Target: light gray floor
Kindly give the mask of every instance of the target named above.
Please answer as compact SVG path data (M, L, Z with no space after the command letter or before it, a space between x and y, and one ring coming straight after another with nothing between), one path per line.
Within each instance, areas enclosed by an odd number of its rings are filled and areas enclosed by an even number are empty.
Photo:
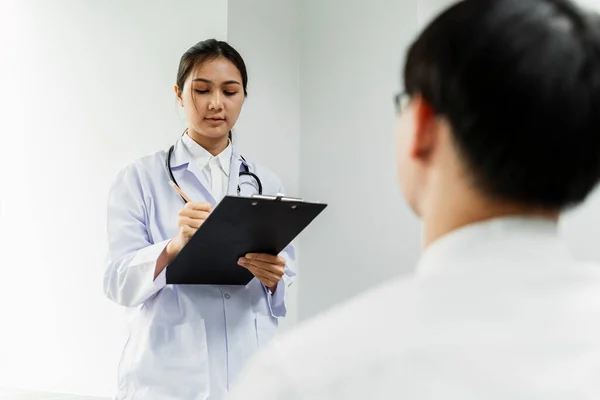
M85 396L63 394L47 393L30 391L0 388L0 400L110 400L109 398L104 398Z

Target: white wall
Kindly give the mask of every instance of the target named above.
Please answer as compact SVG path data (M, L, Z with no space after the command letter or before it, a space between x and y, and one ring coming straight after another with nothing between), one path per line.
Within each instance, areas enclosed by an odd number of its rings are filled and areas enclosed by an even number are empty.
M116 369L125 337L125 326L121 309L103 298L102 290L105 250L105 211L108 188L121 166L137 157L166 147L178 137L184 125L176 106L172 89L180 56L191 45L207 37L226 38L227 12L225 1L192 0L178 1L130 1L31 0L16 3L18 41L13 49L17 65L10 78L14 83L10 97L11 126L2 132L2 147L0 237L2 268L0 351L0 384L42 390L111 395L115 386Z
M564 236L575 253L583 258L600 261L600 186L587 201L583 206L565 215L562 221L562 229ZM577 2L584 6L597 12L600 12L600 0L577 0Z
M401 64L404 51L417 28L417 1L372 0L367 4L358 0L306 0L301 2L301 164L300 187L303 197L327 202L331 205L302 240L302 274L299 292L299 318L305 318L386 279L410 271L418 255L419 225L404 203L397 188L394 139L395 120L393 97L401 83Z
M242 154L267 166L279 176L285 185L287 194L291 196L300 196L299 186L300 164L300 116L299 41L297 28L297 0L228 0L228 42L242 54L246 62L249 76L249 95L235 130ZM297 299L299 283L299 278L288 293L289 304L287 317L281 326L285 328L291 326L297 318Z

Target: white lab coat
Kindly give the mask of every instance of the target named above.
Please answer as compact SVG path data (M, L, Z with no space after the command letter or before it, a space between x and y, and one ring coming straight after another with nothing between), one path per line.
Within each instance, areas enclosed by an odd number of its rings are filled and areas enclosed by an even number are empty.
M576 261L558 237L556 225L549 221L520 218L508 218L472 225L445 236L428 248L419 263L416 276L406 279L397 279L315 319L290 335L277 341L253 361L227 399L296 400L366 400L389 399L435 400L596 400L600 399L600 265Z
M136 161L122 170L110 192L108 206L108 226L109 258L105 274L104 289L106 295L116 303L128 307L134 315L129 338L125 346L118 371L118 399L202 400L207 399L221 399L247 361L257 349L271 340L276 333L279 319L286 315L285 292L295 275L293 246L288 247L281 255L287 260L286 273L273 295L255 278L246 287L166 285L165 271L154 280L155 262L167 244L178 232L178 212L185 205L177 192L170 186L168 173L165 164L167 151L161 151ZM184 192L195 201L208 201L215 207L215 200L202 181L202 172L196 163L190 162L191 156L180 140L176 143L172 159L173 174ZM248 176L238 177L243 161L234 148L232 152L228 193L236 196L239 182L242 195L247 196L258 192L256 182ZM261 178L264 194L284 193L280 180L268 169L250 162L249 169Z

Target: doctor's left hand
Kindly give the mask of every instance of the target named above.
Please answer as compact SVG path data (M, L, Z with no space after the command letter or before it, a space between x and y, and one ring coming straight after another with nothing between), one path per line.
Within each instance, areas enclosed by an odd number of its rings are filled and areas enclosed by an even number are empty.
M274 293L278 283L282 278L285 272L286 260L280 256L276 256L265 254L248 253L246 256L239 259L238 264L246 268L269 289Z

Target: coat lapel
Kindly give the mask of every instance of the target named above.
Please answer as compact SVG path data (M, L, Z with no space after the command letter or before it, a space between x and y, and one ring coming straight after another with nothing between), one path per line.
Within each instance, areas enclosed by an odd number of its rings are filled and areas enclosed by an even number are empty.
M183 191L190 196L193 201L206 201L215 206L216 202L210 191L205 185L202 178L202 172L197 164L193 162L191 156L180 139L176 142L173 154L172 165L173 174L176 178L178 183ZM202 199L195 196L193 190L196 192L200 192Z

